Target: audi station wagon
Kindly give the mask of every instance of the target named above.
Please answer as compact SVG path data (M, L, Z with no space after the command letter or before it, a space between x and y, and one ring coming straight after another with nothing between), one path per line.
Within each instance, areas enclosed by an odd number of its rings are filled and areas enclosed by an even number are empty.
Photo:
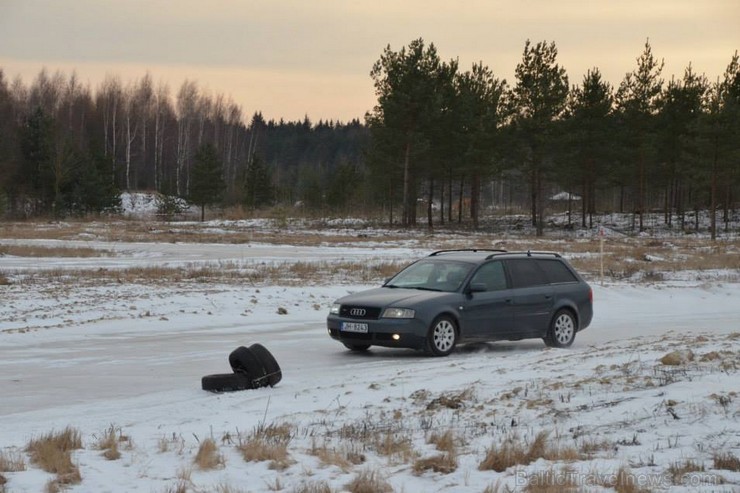
M328 334L352 351L365 351L374 346L418 349L434 356L448 356L459 343L541 338L547 346L563 348L571 346L577 333L589 326L593 315L593 293L591 288L567 261L559 254L551 252L509 252L501 250L461 249L437 251L411 264L389 279L380 287L342 297L332 305L327 321Z

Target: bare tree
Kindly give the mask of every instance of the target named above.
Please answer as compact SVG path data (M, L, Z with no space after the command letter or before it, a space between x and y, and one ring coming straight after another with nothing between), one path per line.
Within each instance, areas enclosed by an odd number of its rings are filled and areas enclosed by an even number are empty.
M160 81L154 96L154 118L155 122L154 137L154 160L153 164L154 184L156 190L161 190L162 184L164 149L164 137L167 124L167 115L172 112L170 104L169 87Z
M177 99L178 132L177 155L176 180L176 193L179 195L186 195L189 190L189 170L191 162L192 152L192 129L196 114L196 107L198 96L198 91L197 84L193 81L186 80L182 85L178 93Z
M126 89L124 93L124 104L123 113L125 124L125 186L126 190L131 190L131 172L132 146L138 132L138 126L139 122L137 117L136 98L136 87L135 83L131 83Z
M112 176L115 181L117 170L117 138L119 131L118 126L119 116L123 93L120 79L115 76L106 76L102 83L97 95L97 108L102 111L104 142L104 155L110 158L112 166Z
M147 148L149 123L153 116L154 108L154 91L151 76L147 73L140 82L137 89L135 97L137 114L138 126L140 130L139 139L139 144L140 154L135 174L137 178L136 186L138 187L141 180L140 175L147 176L146 170L149 169L149 156Z

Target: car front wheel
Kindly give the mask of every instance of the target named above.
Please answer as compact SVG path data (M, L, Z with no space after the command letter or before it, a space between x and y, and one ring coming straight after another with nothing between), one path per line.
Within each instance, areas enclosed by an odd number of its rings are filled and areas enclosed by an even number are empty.
M457 342L457 329L454 320L448 316L439 316L432 324L429 331L427 341L427 345L426 349L428 353L434 356L447 356L452 352Z
M561 310L556 313L544 341L547 346L552 347L563 348L571 346L574 341L577 327L574 315L569 310Z

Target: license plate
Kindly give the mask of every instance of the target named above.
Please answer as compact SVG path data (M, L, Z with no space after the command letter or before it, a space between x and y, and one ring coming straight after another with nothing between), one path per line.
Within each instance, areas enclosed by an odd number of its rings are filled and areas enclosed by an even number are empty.
M366 323L346 322L342 322L341 326L341 330L347 332L364 333L368 333L368 324Z

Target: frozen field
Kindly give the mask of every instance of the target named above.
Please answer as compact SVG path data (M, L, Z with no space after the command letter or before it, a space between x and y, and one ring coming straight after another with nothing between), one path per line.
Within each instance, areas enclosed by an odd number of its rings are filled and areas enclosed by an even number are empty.
M395 492L440 491L460 492L529 491L548 481L589 491L613 491L629 480L650 491L740 491L740 472L716 467L718 457L740 457L740 283L690 277L657 283L594 282L595 320L569 350L546 349L541 340L460 346L449 358L427 358L413 351L374 348L367 354L352 354L327 336L324 319L332 301L345 293L374 286L352 280L283 285L184 281L176 283L116 283L23 282L13 272L50 269L111 269L150 265L193 266L201 262L374 262L414 258L428 251L404 244L341 247L89 242L84 244L113 253L103 258L52 258L0 257L0 269L11 282L0 287L0 456L23 462L23 470L3 472L5 492L43 492L56 477L34 466L24 448L32 439L71 426L80 431L83 446L71 454L82 480L66 487L77 492L164 492L353 491L352 480L369 471ZM257 342L270 349L283 369L283 381L276 387L220 395L200 390L201 375L230 372L227 356L236 347ZM281 460L245 460L244 445L270 429L288 430L279 437L287 453ZM538 435L545 440L544 452L499 471L481 465L508 446L529 447ZM194 462L200 446L209 437L217 443L217 467L204 469ZM99 442L112 429L120 443L120 459L106 460ZM675 365L662 364L661 358L676 350L684 358ZM36 240L40 245L60 245L52 240ZM440 445L439 435L447 433L447 446ZM8 239L4 244L34 242ZM444 467L433 465L445 455Z

